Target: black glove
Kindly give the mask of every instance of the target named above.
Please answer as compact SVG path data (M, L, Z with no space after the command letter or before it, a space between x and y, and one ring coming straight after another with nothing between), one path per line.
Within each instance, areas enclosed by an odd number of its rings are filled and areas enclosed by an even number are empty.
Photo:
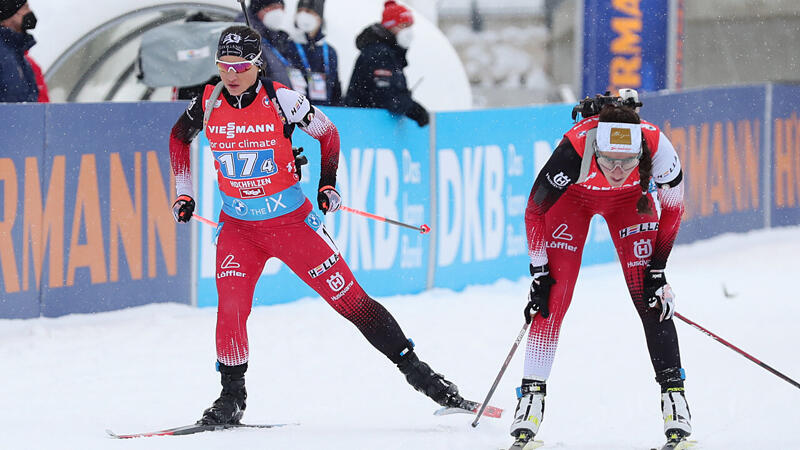
M534 314L539 313L545 319L549 317L549 297L551 286L557 282L549 275L549 267L546 263L544 266L530 266L530 272L533 277L528 298L528 302L524 310L524 314L526 323L531 323Z
M293 147L292 149L295 160L295 170L298 177L298 181L302 179L302 173L301 166L308 164L308 160L307 160L306 156L300 154L304 151L304 147Z
M674 314L675 308L675 297L670 285L667 283L663 269L655 269L648 266L645 272L643 282L643 298L648 304L649 308L661 309L661 313L659 321L670 320Z
M173 204L172 209L173 215L177 223L178 222L182 222L186 223L190 221L195 209L195 202L189 195L180 195Z
M414 102L405 115L416 122L420 127L426 126L429 122L429 115L427 111L423 106L416 102Z
M319 209L325 214L328 212L334 212L338 210L341 205L341 197L337 190L332 186L323 186L319 188L317 201Z

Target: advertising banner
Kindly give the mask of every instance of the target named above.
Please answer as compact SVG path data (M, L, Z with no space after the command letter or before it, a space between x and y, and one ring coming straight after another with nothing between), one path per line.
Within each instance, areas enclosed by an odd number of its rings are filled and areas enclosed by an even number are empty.
M360 109L324 108L325 112L338 128L342 144L336 185L345 206L416 225L430 222L429 127L420 128L411 120L395 117L385 111ZM421 292L426 286L430 236L342 211L324 217L325 226L361 285L370 295L381 296ZM273 257L267 264L255 290L255 305L282 303L305 297L319 297L282 263ZM201 137L199 141L200 180L199 197L200 213L216 221L222 203L217 190L212 156L207 139ZM203 225L198 242L201 258L198 289L198 306L216 305L217 299L214 276L215 263L214 230ZM298 128L293 135L293 145L303 147L310 164L303 167L301 185L319 217L323 218L316 201L320 168L320 144Z
M772 89L772 109L771 113L773 134L772 139L771 157L773 162L773 169L770 175L772 192L771 209L771 226L778 226L797 225L800 221L800 107L798 103L800 99L800 86L776 85Z
M669 0L643 0L634 2L623 0L584 0L583 21L583 55L582 94L590 96L607 91L615 93L621 88L632 88L642 91L654 91L667 88L668 67L667 62Z
M437 114L436 151L437 235L435 286L459 289L471 284L486 284L501 278L515 279L528 273L529 260L524 216L529 194L536 176L566 131L573 125L570 116L572 105L550 106ZM614 260L613 247L603 220L598 215L594 220L584 251L584 260L588 263L608 262Z
M0 129L0 222L0 318L27 318L40 316L40 293L38 288L41 278L42 260L41 241L42 217L40 171L39 167L44 159L45 143L44 132L45 108L39 105L20 105L0 104L0 113L5 119L5 124ZM23 245L23 236L26 240L27 245Z
M765 86L697 90L668 95L643 97L642 118L658 125L673 144L680 158L684 177L686 211L676 243L686 243L728 232L741 232L764 227L765 204L764 197L766 187L763 181L762 141L764 124Z
M3 139L4 156L0 161L4 200L3 231L10 230L11 239L2 239L3 290L2 317L60 316L64 314L98 312L158 302L190 303L191 283L190 235L178 233L170 209L174 196L168 149L169 130L185 104L76 104L31 105L38 113L28 117L19 114L25 107L8 114L21 129L13 129L8 141ZM36 297L36 309L16 307L30 304L31 295ZM8 146L15 139L23 143L18 147Z

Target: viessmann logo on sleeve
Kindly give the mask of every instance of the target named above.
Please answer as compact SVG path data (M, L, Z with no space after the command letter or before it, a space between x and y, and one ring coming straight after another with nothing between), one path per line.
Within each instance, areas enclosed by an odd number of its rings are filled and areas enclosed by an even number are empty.
M235 138L237 134L249 134L269 132L274 132L274 124L238 125L234 122L230 122L222 126L209 125L207 128L209 133L214 134L224 134L227 138L231 139Z

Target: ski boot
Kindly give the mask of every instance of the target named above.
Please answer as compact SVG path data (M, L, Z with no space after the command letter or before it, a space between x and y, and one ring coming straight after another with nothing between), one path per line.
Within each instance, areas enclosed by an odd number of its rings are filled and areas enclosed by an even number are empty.
M546 387L546 382L541 380L523 379L521 387L517 388L518 404L515 411L514 419L510 428L510 434L515 438L515 442L510 448L510 450L527 450L538 447L542 444L533 440L537 433L543 419L545 403Z
M411 349L401 356L400 360L397 365L399 369L405 376L408 383L418 391L421 392L443 407L464 408L465 401L459 394L458 387L454 384L446 379L440 374L436 373L424 362L420 361L415 352Z
M691 414L685 396L684 384L685 376L683 369L677 368L671 368L658 373L656 379L661 386L661 406L664 422L664 431L667 438L667 443L664 448L670 449L675 448L684 448L680 443L687 442L687 437L692 433L691 420Z
M202 418L196 423L204 425L220 425L239 424L246 406L246 399L247 395L245 387L245 380L244 375L247 369L247 363L236 366L227 366L218 362L218 370L221 375L222 390L219 398L215 400L211 407L207 408L204 412Z

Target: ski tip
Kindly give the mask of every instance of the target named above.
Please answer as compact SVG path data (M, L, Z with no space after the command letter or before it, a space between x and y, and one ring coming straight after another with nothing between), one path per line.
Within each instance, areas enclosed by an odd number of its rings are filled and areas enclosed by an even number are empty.
M110 429L106 428L105 431L108 437L116 439L120 439L121 437L115 433Z

